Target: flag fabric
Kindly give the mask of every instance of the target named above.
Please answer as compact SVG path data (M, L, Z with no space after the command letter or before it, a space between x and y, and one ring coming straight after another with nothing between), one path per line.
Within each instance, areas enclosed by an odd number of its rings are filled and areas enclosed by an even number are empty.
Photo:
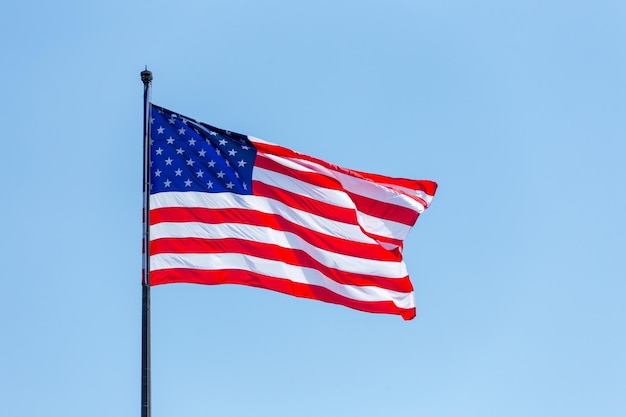
M401 179L346 169L262 140L213 127L155 105L151 105L150 131L149 264L151 286L170 283L238 284L268 289L300 297L319 300L373 313L397 314L408 320L416 316L413 289L402 255L403 241L419 216L430 204L438 185L432 181Z

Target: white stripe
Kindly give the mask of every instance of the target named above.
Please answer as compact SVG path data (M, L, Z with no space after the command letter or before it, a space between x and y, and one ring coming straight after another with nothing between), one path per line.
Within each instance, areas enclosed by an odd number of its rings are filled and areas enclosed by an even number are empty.
M375 240L364 234L359 225L334 221L324 217L293 208L273 199L263 197L230 193L180 192L162 192L150 196L150 209L173 207L191 208L192 207L218 209L240 208L258 211L262 213L279 215L289 221L317 232L362 243L377 244Z
M319 169L313 169L306 167L302 164L300 159L295 159L262 152L259 152L258 155L262 155L264 157L282 165L288 168L303 172L315 173L319 173ZM332 175L324 174L329 177L332 178ZM315 168L320 165L315 164Z
M378 183L384 186L389 188L396 189L406 192L406 193L414 195L423 200L429 205L432 203L433 196L421 190L417 190L410 188L393 184L383 183Z
M340 172L336 172L337 177L340 181L346 190L355 194L365 197L380 201L385 203L407 208L416 211L421 214L425 210L424 206L413 199L400 193L393 189L372 181L351 176Z
M355 300L374 302L379 301L391 301L400 308L408 309L415 307L413 292L405 293L387 290L372 286L354 286L340 284L330 279L314 269L289 265L281 262L264 259L248 255L228 253L224 254L160 254L151 256L151 271L157 271L162 269L177 268L212 270L232 269L234 264L240 269L308 285L323 287L339 295Z
M413 227L411 226L389 220L383 219L357 211L358 215L358 221L366 231L372 234L383 237L387 237L395 239L404 240Z
M344 208L355 209L354 203L345 192L312 185L287 175L257 167L254 167L252 179L274 187L280 188L293 193Z
M195 222L185 223L159 223L151 226L150 233L151 241L163 238L187 238L216 239L233 238L277 245L283 248L301 250L307 253L314 259L327 267L343 271L393 279L405 277L409 274L403 261L388 261L374 260L347 255L329 251L318 247L311 244L295 234L288 232L277 231L268 227L242 224L210 224Z

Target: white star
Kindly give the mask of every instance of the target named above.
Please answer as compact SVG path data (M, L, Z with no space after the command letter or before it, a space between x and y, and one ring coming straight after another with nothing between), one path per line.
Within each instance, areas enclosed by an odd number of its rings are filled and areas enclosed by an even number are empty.
M182 155L184 153L184 149L182 147L177 149L176 150L177 154Z
M238 165L239 167L243 167L245 166L247 162L246 161L242 159L243 160L238 161Z
M246 190L247 190L247 185L244 181L244 183L242 183L243 189Z
M171 182L168 178L164 183L164 186L167 188L169 188L171 184Z
M171 165L173 161L172 159L168 157L165 161L166 165Z
M239 178L239 173L235 171L235 173L234 173L236 178Z
M200 157L204 157L206 152L206 150L202 149L198 152L198 153Z
M159 148L155 150L156 155L162 155L163 149L159 147Z
M235 149L231 149L228 153L229 153L229 156L235 156L237 152Z
M234 186L235 185L231 182L230 182L226 184L226 187L230 189L232 189Z
M216 163L214 160L211 160L208 164L209 167L214 167Z
M249 150L250 148L248 146L244 145L242 147L243 150Z
M185 129L181 127L178 131L179 135L184 135L185 133Z
M191 158L187 160L186 161L187 165L189 166L193 166L194 162Z
M150 140L150 145L152 146L154 144L154 140L152 137Z
M227 144L227 140L223 139L220 139L219 142L220 145L223 146Z
M194 146L196 142L196 140L192 138L192 140L191 138L188 142L190 146Z
M176 176L181 176L182 174L182 168L181 170L180 168L176 170L175 173Z
M207 188L211 189L212 187L213 189L213 182L211 181L210 180L207 184Z
M225 164L229 167L230 167L230 163L229 160L225 160Z
M150 124L153 124L155 119L152 117L150 117Z
M183 124L187 125L187 124L189 120L183 117L182 122Z
M161 172L158 168L154 173L155 177L160 177L162 170Z
M174 143L175 139L170 136L167 140L166 138L167 145L168 144L170 145Z
M184 181L186 187L191 187L192 183L192 180L188 179L189 180Z
M226 174L222 171L221 171L217 173L217 177L219 178L223 178L225 175Z
M169 120L168 118L168 121L170 124L175 124L175 117L173 114L172 116Z
M162 126L157 129L158 134L162 134L164 133L164 129Z
M199 178L203 177L204 172L202 170L198 170L196 173L197 177Z
M217 133L213 131L209 131L209 134L213 136L216 136L217 134Z

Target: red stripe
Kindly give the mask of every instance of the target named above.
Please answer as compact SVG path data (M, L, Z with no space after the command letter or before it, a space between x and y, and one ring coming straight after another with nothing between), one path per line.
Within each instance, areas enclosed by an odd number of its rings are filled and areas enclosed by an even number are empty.
M353 225L358 225L355 209L341 207L308 197L304 196L273 186L257 181L253 181L252 189L255 196L266 197L283 203L293 208L334 221L345 223Z
M428 180L414 180L410 179L389 177L377 174L375 174L359 171L354 171L366 178L378 183L385 184L392 184L397 186L419 191L422 191L433 197L438 187L438 183Z
M288 176L308 184L333 190L343 191L343 187L339 181L326 175L316 172L302 171L288 167L273 160L268 158L262 154L258 153L253 166L262 168Z
M404 224L410 226L414 225L419 215L417 211L401 206L385 203L371 198L348 192L349 196L356 205L357 209L361 212L381 219L388 220Z
M182 208L173 207L155 209L151 210L150 223L154 225L163 222L198 222L210 224L230 223L262 226L285 232L293 233L312 245L328 251L355 257L375 260L397 262L402 260L401 253L397 250L389 251L376 244L370 244L344 239L314 231L294 223L277 214L268 214L246 209L234 209Z
M256 142L253 139L252 141L257 150L257 156L261 153L271 154L288 158L299 159L315 163L326 168L347 174L357 178L362 176L356 171L350 170L311 156L294 151L284 147L268 143Z
M329 267L319 262L306 252L300 249L286 248L277 245L233 238L221 239L175 238L163 238L151 242L150 247L151 255L166 253L171 254L180 254L191 253L198 254L237 253L282 262L291 265L318 270L324 275L341 284L359 286L373 286L399 292L412 292L413 288L408 276L397 278L390 278L349 272Z
M229 284L236 284L267 289L298 297L313 299L345 306L365 312L401 315L406 321L415 317L415 308L405 309L397 307L392 301L381 301L373 302L359 301L344 297L322 287L293 282L287 279L278 278L236 269L230 269L213 271L186 269L165 269L151 272L151 286L172 283L191 283L208 285Z
M367 231L363 230L363 233L378 242L387 243L394 246L399 248L403 248L403 244L404 244L403 240L391 238L387 236L382 236L367 232Z

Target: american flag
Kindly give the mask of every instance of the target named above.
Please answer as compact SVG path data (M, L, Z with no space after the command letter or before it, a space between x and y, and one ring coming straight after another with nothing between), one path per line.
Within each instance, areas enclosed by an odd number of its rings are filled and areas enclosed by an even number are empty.
M418 217L429 206L438 185L431 181L393 178L346 169L262 140L213 127L155 105L151 105L150 132L149 263L150 285L171 283L238 284L264 288L296 296L333 303L368 312L401 315L406 321L416 316L413 289L401 254L403 242Z

